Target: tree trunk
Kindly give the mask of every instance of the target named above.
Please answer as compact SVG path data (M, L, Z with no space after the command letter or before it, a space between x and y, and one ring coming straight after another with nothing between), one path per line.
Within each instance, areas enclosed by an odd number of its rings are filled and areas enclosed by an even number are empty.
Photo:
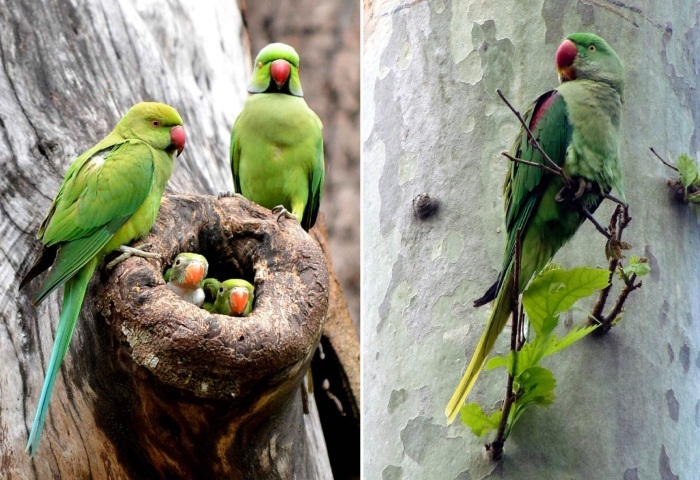
M155 100L173 105L183 117L188 138L186 150L178 159L167 191L216 194L232 189L228 152L230 128L244 101L251 57L240 13L235 3L219 1L194 4L180 0L93 2L0 2L0 147L1 192L0 229L3 233L0 267L3 281L1 314L0 357L5 365L0 373L0 476L18 478L117 478L188 474L205 470L172 468L171 446L164 439L174 432L206 436L206 428L224 428L223 420L211 405L176 386L158 386L152 372L119 345L117 332L108 329L102 317L90 315L105 299L96 279L113 278L103 271L96 273L54 391L39 450L31 460L24 450L50 354L60 307L60 294L52 295L38 307L31 306L29 292L17 292L18 278L26 272L38 248L34 235L71 161L112 129L119 117L138 101ZM299 382L316 338L311 334L305 355L284 358L298 367L275 397L289 412L277 418L250 420L240 432L258 448L271 438L258 466L270 461L271 472L295 472L302 477L330 478L323 436L308 426L319 422L312 416L302 415ZM123 444L139 429L151 447L137 454L134 445ZM232 458L226 452L209 449L221 463L206 465L211 471L234 472L220 467ZM115 398L142 400L140 413L125 401L117 406L105 401L113 387ZM187 414L143 418L150 407L160 412L179 408ZM269 432L283 421L294 426L294 436L283 430L276 437ZM133 397L136 391L155 385L153 397ZM184 418L200 422L197 433L183 428ZM182 452L200 452L208 446L184 444ZM256 458L245 458L235 468L244 469L256 463ZM133 423L118 421L118 413L133 413ZM100 369L116 373L100 379ZM306 429L309 443L296 435ZM294 455L291 467L280 464ZM203 459L189 458L190 466ZM182 402L169 403L177 395ZM160 440L165 450L157 453ZM261 374L270 378L271 369ZM241 412L239 404L231 410Z
M502 2L365 2L363 82L364 244L363 292L364 356L373 360L364 370L365 416L364 474L369 478L514 478L525 479L558 478L695 478L700 462L696 447L700 442L700 297L698 209L669 202L665 182L672 172L650 155L649 145L674 158L682 152L700 152L700 105L698 98L697 52L700 48L700 9L694 1L674 10L648 0L629 6L606 0L545 0L536 7L530 2L513 2L505 9ZM629 296L621 322L606 337L586 339L543 364L555 372L558 398L551 407L528 410L507 441L502 464L485 460L483 444L493 438L478 439L458 420L448 428L443 411L483 331L490 307L475 310L471 305L496 279L504 249L502 184L508 164L499 152L508 149L520 124L494 92L498 87L521 112L542 93L558 85L553 55L563 38L577 30L599 33L618 52L627 70L622 137L623 179L633 219L625 237L634 247L627 253L648 257L652 270L643 287ZM588 221L554 259L565 266L606 265L603 238ZM469 398L490 409L504 398L506 379L501 369L482 374ZM413 199L423 192L441 201L438 213L422 221L413 215ZM605 201L595 216L605 225L614 207ZM494 350L504 354L510 342L507 327ZM584 312L576 312L575 321L585 321ZM570 318L560 330L571 328Z

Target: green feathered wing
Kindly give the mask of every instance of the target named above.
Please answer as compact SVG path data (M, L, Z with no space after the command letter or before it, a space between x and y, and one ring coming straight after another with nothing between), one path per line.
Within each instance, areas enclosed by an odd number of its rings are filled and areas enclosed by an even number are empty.
M33 456L38 445L56 377L68 348L89 282L101 257L109 251L108 245L118 231L147 199L152 187L155 167L154 157L155 151L147 144L139 140L117 140L109 137L79 158L69 168L58 194L40 228L38 236L45 245L37 265L46 265L46 258L54 259L53 266L33 298L34 303L40 302L59 286L65 285L62 308L53 348L35 417L26 450ZM33 268L23 281L22 286L41 271Z

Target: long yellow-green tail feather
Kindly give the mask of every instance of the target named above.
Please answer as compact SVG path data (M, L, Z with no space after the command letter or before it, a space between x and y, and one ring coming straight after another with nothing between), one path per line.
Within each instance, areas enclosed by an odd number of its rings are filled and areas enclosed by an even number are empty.
M447 405L445 411L449 424L453 422L474 385L485 363L487 357L491 351L499 335L504 328L511 313L511 298L513 283L510 267L508 269L495 301L493 310L465 373Z

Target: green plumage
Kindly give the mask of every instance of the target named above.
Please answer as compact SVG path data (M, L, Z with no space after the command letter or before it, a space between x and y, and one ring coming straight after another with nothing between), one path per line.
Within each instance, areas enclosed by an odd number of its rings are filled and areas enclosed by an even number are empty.
M232 316L246 316L252 312L254 297L254 286L247 281L242 279L229 279L219 284L219 288L216 299L214 303L214 311L220 314ZM230 305L231 292L236 289L243 289L247 290L247 301L243 310L240 314L233 311Z
M205 299L201 307L202 308L211 313L215 313L215 309L214 304L220 287L220 283L217 279L209 277L205 279L202 284L202 288L204 292Z
M576 54L571 65L557 65L564 78L558 88L541 96L525 113L524 119L547 155L562 168L570 178L583 178L593 186L578 201L592 213L603 199L602 192L609 192L613 187L623 197L620 168L619 135L624 73L621 62L613 50L600 38L591 34L573 34L566 39L576 47ZM537 167L511 162L504 186L505 219L507 238L503 264L498 280L475 305L480 306L495 298L495 304L489 320L465 373L445 410L449 422L453 421L473 386L498 336L505 326L511 312L513 256L517 229L521 229L522 250L518 292L522 291L535 273L543 268L566 241L570 239L585 219L581 209L571 202L555 200L564 185L563 179ZM547 162L528 140L526 131L522 128L509 152L515 157L541 164Z
M303 228L308 231L315 223L321 200L324 181L324 162L322 128L321 120L307 105L301 95L301 87L298 77L298 57L292 48L283 44L272 44L263 49L258 56L249 89L250 95L234 124L231 137L230 157L235 191L252 201L270 209L282 205L300 221ZM271 74L271 63L281 60L287 62L290 73L286 81L278 86Z
M165 186L173 170L175 153L184 149L184 132L179 114L171 106L155 103L141 103L134 106L119 122L110 134L75 160L66 173L60 189L39 228L37 238L44 244L39 258L20 284L20 289L47 268L51 267L33 298L35 304L39 303L55 289L64 284L63 304L55 341L37 411L26 449L32 456L36 451L56 375L69 344L88 284L101 258L115 249L148 233L156 218Z

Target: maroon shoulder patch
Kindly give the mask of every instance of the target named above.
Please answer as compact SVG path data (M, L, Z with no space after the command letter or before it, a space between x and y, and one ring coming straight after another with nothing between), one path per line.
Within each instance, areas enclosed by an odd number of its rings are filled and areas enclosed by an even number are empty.
M534 131L538 122L542 116L548 109L554 101L559 95L556 90L553 90L544 94L539 98L530 122L529 127L531 131Z

